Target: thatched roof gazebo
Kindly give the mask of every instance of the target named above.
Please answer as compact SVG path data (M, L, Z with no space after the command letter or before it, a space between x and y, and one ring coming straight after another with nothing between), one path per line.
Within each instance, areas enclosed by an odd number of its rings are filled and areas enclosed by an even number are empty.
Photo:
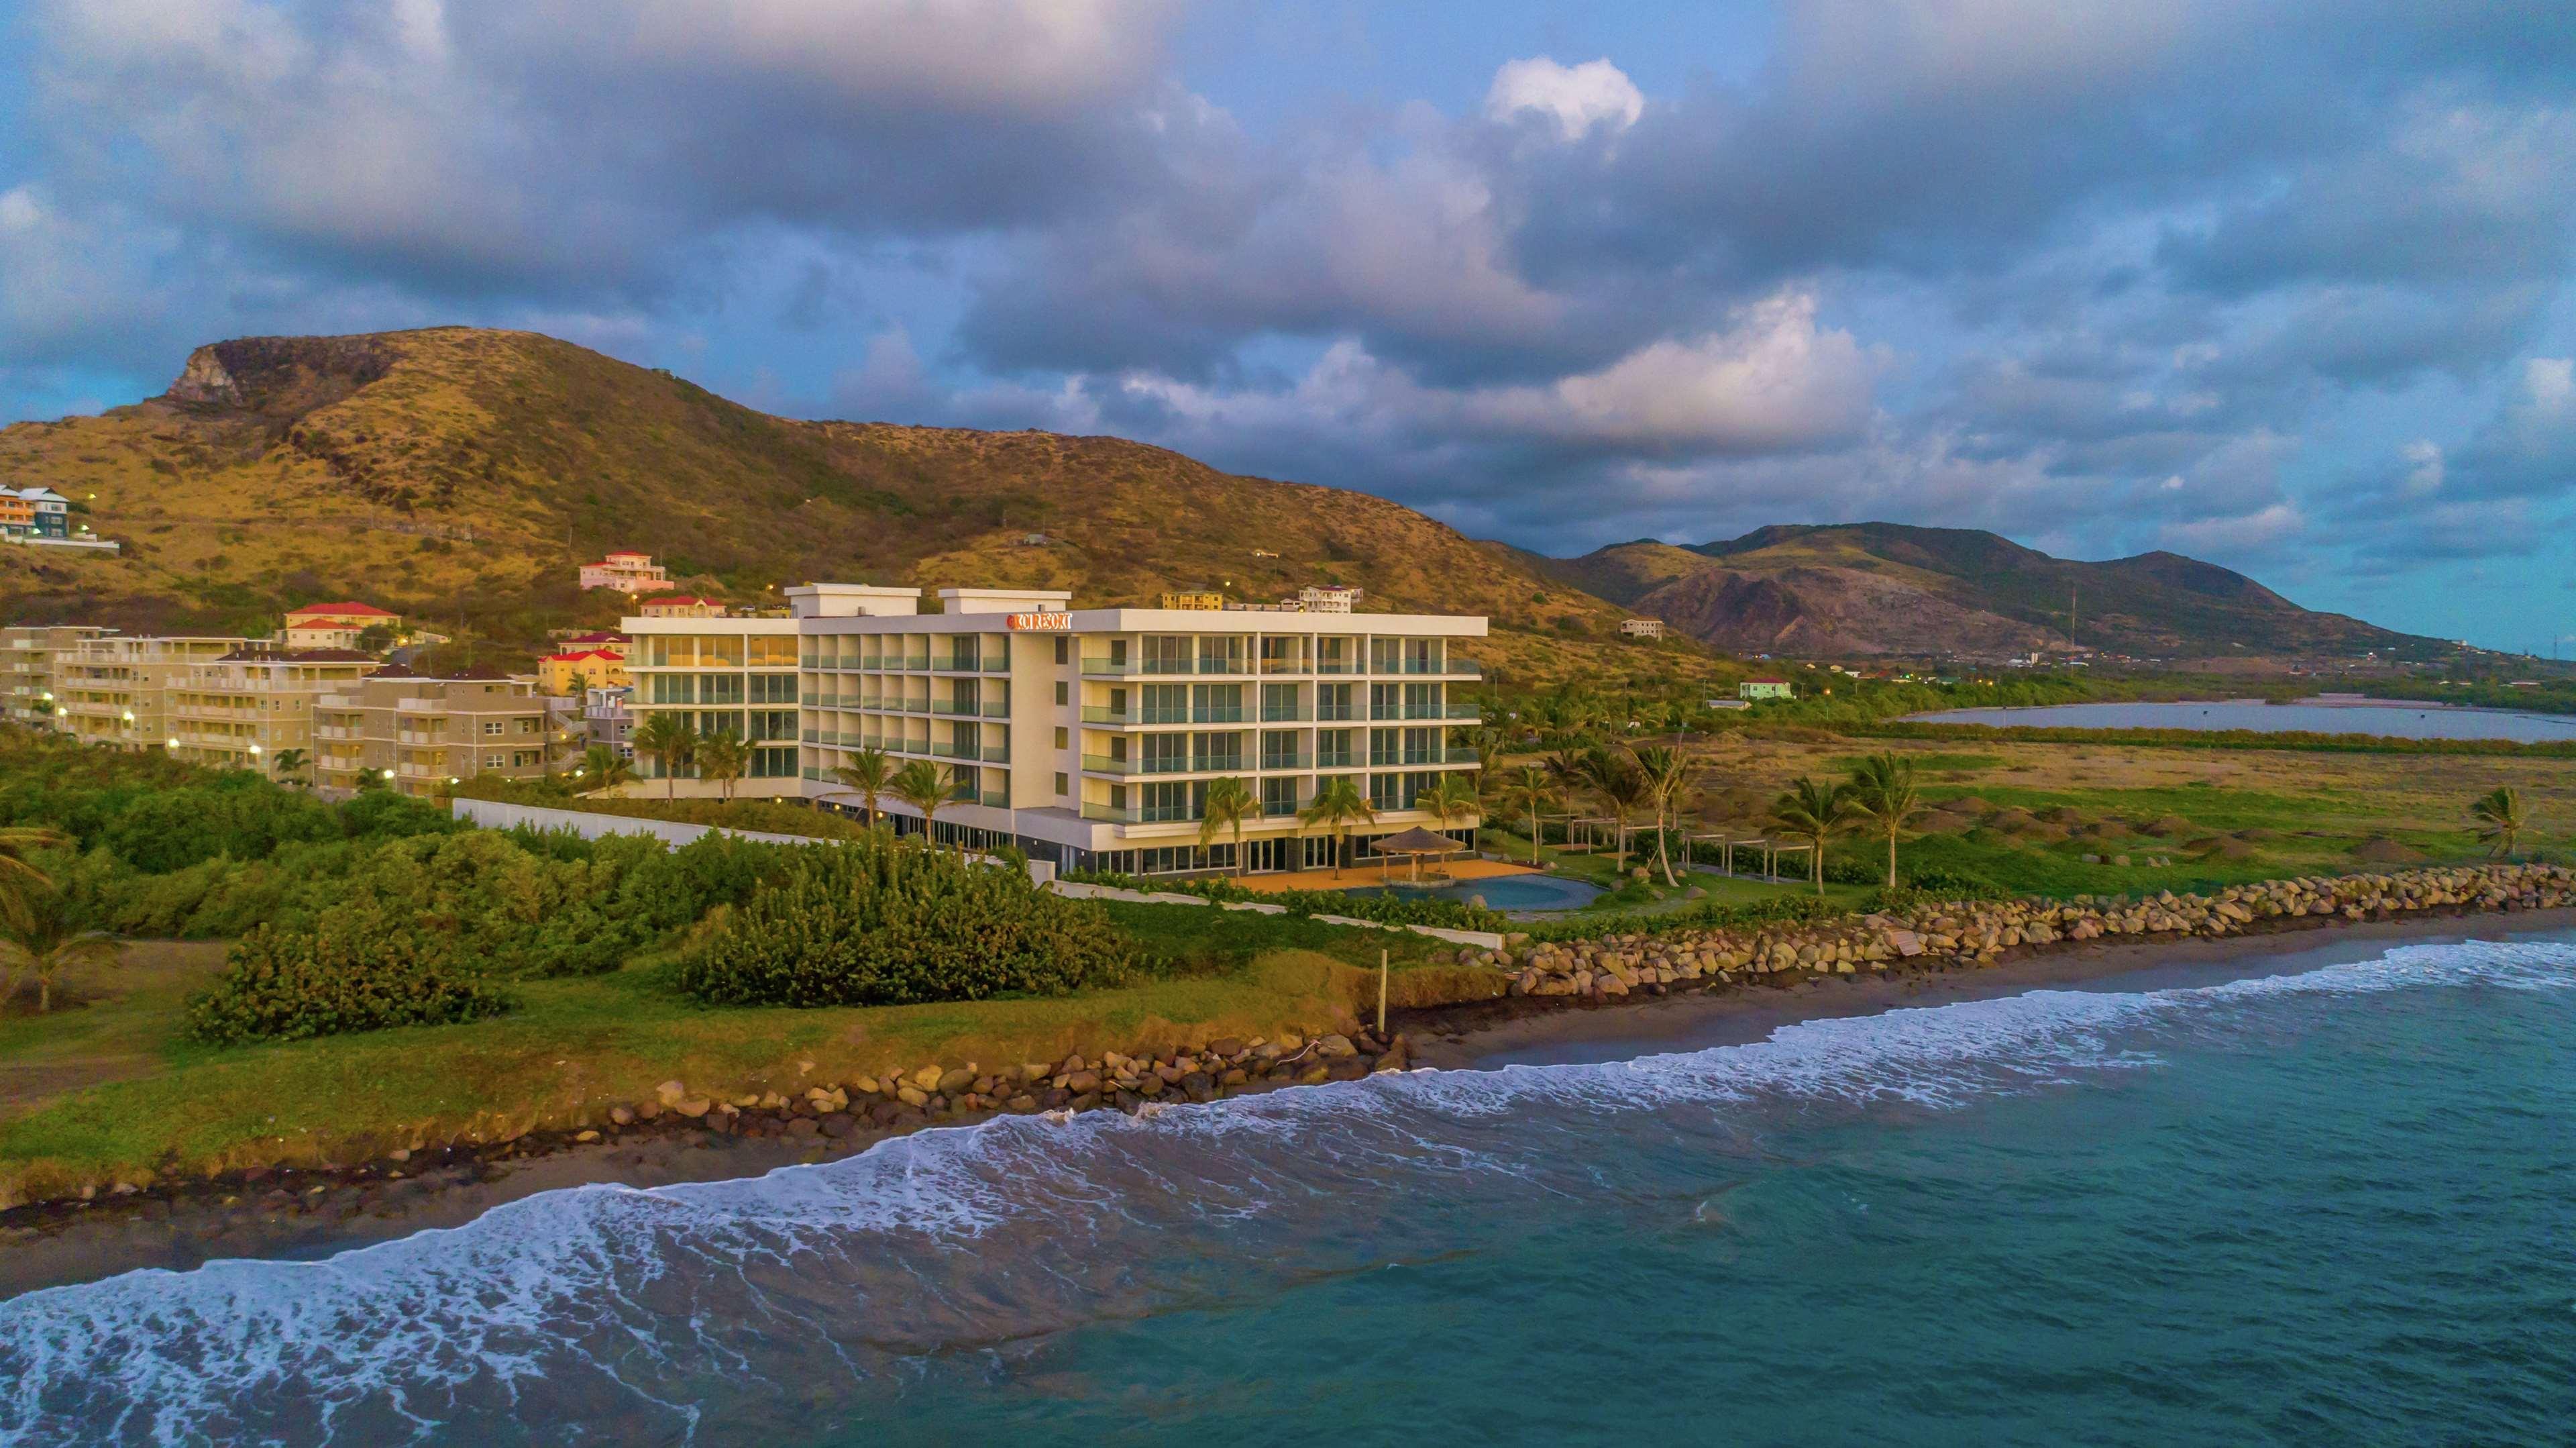
M1455 853L1463 848L1456 839L1417 826L1397 834L1373 841L1373 848L1382 856L1402 854L1412 857L1413 881L1419 882L1421 858L1426 855Z

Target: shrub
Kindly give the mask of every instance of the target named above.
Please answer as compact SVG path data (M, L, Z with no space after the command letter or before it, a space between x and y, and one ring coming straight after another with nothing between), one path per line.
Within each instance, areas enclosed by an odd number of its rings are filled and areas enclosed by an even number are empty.
M506 997L457 970L441 944L370 904L354 903L333 909L300 930L263 924L234 945L215 987L189 1003L189 1030L197 1039L222 1044L292 1040L396 1026L462 1022L497 1015L508 1007Z
M1337 891L1254 891L1223 877L1205 876L1181 880L1146 879L1107 871L1067 871L1062 879L1142 892L1184 894L1221 902L1255 901L1283 906L1291 913L1305 915L1338 915L1388 924L1418 924L1444 928L1500 931L1512 928L1510 920L1501 913L1456 900L1417 894L1390 893L1367 895Z
M1119 981L1130 967L1130 948L1098 907L1039 890L1022 870L969 863L952 854L881 837L854 844L797 848L777 877L760 885L745 904L714 920L679 963L675 979L682 992L710 1004L824 1006L982 999L1007 994L1056 994Z

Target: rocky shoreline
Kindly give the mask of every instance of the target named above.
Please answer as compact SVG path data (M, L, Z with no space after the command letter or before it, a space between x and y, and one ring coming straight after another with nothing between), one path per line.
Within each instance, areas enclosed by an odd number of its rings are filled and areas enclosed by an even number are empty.
M559 1186L717 1179L854 1154L889 1137L935 1125L969 1125L998 1115L1124 1110L1361 1078L1418 1064L1407 1030L1452 1038L1499 1022L1675 994L1774 996L1840 979L1932 978L1986 970L2007 959L2037 963L2072 946L2212 941L2374 921L2439 921L2495 912L2576 911L2576 871L2552 866L2497 866L2268 882L2197 896L2159 895L2141 900L1946 902L1829 925L1622 935L1572 943L1516 943L1464 958L1509 973L1508 993L1404 1010L1386 1037L1345 1022L1341 1030L1001 1066L931 1063L902 1074L810 1083L795 1092L725 1093L667 1080L651 1098L609 1106L595 1125L480 1142L421 1143L364 1163L254 1169L205 1178L120 1183L0 1212L0 1295L145 1265L185 1267L219 1256L300 1255L459 1222L506 1200Z
M1925 902L1908 910L1821 925L1622 934L1568 943L1539 943L1472 955L1470 961L1514 973L1509 992L1514 996L1616 998L1640 990L1711 980L1727 985L1936 965L1965 969L1994 964L2006 950L2116 938L2225 937L2308 919L2384 920L2445 911L2492 912L2576 907L2576 870L2535 864L2399 871L2391 874L2288 879L2232 886L2209 896L2162 893L2137 899L2080 897L2064 904L2030 900Z

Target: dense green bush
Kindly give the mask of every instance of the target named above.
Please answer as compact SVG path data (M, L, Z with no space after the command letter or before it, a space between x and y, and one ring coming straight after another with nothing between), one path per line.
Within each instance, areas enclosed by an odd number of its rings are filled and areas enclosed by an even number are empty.
M506 997L456 967L447 945L374 905L354 902L328 911L297 929L262 924L234 945L218 984L189 1004L189 1029L198 1039L221 1044L297 1039L398 1026L451 1023L488 1017L507 1009Z
M778 876L757 888L746 903L711 921L677 966L676 983L686 994L710 1004L811 1006L895 1004L1065 992L1119 981L1130 969L1130 948L1099 907L1041 891L1020 868L969 863L955 854L878 836L858 843L795 848Z

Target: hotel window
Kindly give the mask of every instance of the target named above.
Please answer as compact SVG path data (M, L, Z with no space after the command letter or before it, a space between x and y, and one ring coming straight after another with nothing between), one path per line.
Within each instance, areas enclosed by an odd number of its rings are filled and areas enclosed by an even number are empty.
M1056 705L1061 706L1067 705L1069 701L1068 682L1059 680L1054 683L1054 701Z
M782 778L795 777L797 770L797 751L793 748L766 747L753 749L749 772L755 778Z
M739 667L744 663L745 641L742 636L702 636L697 639L698 663L702 666Z
M1294 721L1302 718L1298 696L1299 686L1294 684L1262 684L1261 689L1261 716L1264 721Z
M1292 815L1297 811L1297 780L1291 777L1272 777L1261 780L1262 810L1265 816L1276 817Z
M487 769L501 769L507 767L507 755L498 753L491 753L483 756L483 767Z
M694 666L698 662L695 638L688 637L656 636L649 637L646 652L646 666L653 668Z
M748 738L753 741L796 739L798 730L798 714L792 710L757 710L750 713Z
M1319 684L1316 689L1317 704L1315 717L1320 721L1349 720L1353 718L1353 684Z
M1440 718L1441 714L1438 684L1407 684L1402 686L1404 717L1410 719Z
M1190 640L1185 636L1149 635L1143 639L1143 672L1150 674L1187 674L1192 668Z
M482 726L482 733L487 736L499 736L505 732L505 721L495 719L483 721Z
M1053 640L1054 648L1054 661L1059 665L1069 664L1069 654L1070 638L1060 635Z
M1166 822L1183 821L1191 818L1189 785L1179 782L1150 783L1142 787L1144 797L1142 815L1143 822Z
M744 703L745 676L738 674L704 674L699 676L700 704L731 705Z
M524 734L534 734L540 731L540 721L534 717L524 717L516 720L517 732Z
M1393 719L1401 717L1402 686L1393 684L1371 684L1370 689L1370 719Z
M1160 773L1177 772L1187 767L1187 736L1179 734L1154 734L1145 736L1141 739L1142 768L1145 773Z
M748 664L752 667L788 668L797 666L798 639L792 635L760 635L748 639Z
M755 704L793 704L797 702L797 681L795 676L786 674L750 676L748 702Z
M1059 798L1070 794L1068 775L1059 771L1053 775L1054 792Z
M1055 748L1060 750L1069 747L1069 730L1063 726L1056 726L1053 730L1053 743Z
M1370 805L1377 810L1394 810L1402 807L1400 803L1402 776L1384 773L1372 773L1368 781Z
M691 704L696 702L696 674L657 674L650 676L649 696L644 702L657 705L672 704Z
M1354 729L1320 730L1317 736L1317 767L1327 769L1349 769L1362 762L1354 758Z
M1192 735L1192 769L1199 772L1232 771L1242 769L1241 733L1218 733Z
M1198 685L1193 687L1193 718L1198 722L1237 722L1242 721L1243 685Z

